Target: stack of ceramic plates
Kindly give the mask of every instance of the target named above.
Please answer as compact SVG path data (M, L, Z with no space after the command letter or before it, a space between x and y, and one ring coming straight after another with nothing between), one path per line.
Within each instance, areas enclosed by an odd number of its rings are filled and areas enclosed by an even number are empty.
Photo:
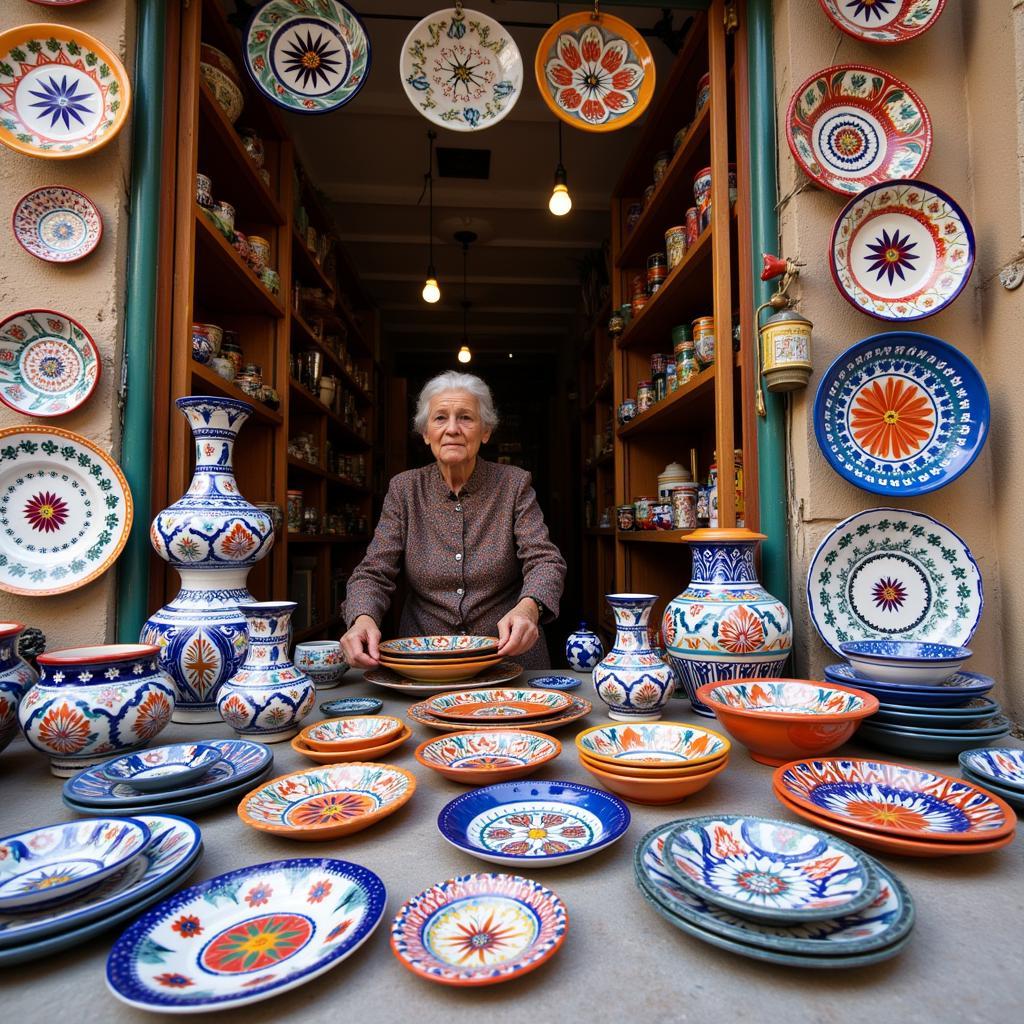
M973 750L959 754L959 762L965 778L969 781L979 783L1002 798L1018 811L1024 811L1024 749L1006 747L998 748L993 747Z
M330 764L352 761L371 761L400 747L412 734L412 730L399 719L389 716L360 716L329 719L306 727L291 742L292 748L317 763Z
M405 678L424 683L443 683L458 682L473 678L481 672L498 664L502 658L497 652L499 640L495 637L460 635L408 637L383 642L379 646L379 660L381 665L398 673Z
M814 830L787 822L729 815L682 819L655 827L642 838L634 857L635 880L643 895L662 916L681 930L708 943L754 959L800 967L828 970L863 966L893 957L907 945L915 916L913 901L903 884L883 865L847 844Z
M401 672L388 668L380 667L364 672L364 680L377 686L405 693L416 694L441 693L459 689L477 688L483 685L492 686L504 685L518 678L523 673L523 665L510 661L500 661L495 664L481 670L474 676L460 682L425 682L409 678Z
M410 706L407 713L412 720L435 729L450 731L524 729L530 731L546 732L578 720L593 710L590 702L574 695L556 691L510 688L495 688L447 692Z
M577 752L582 766L606 788L631 801L646 804L662 804L675 803L702 789L727 766L731 743L725 736L702 726L666 721L604 725L586 729L576 737Z
M773 792L779 802L794 813L875 852L930 857L988 852L1012 843L1017 818L1004 801L973 782L899 764L859 759L828 758L808 761L794 761L777 769L773 776Z
M6 854L17 852L20 860L4 859L8 864L17 864L20 876L19 887L45 880L36 890L41 899L35 904L15 910L0 909L0 965L10 965L42 957L83 942L134 915L179 886L198 861L202 851L201 832L193 822L168 814L146 814L135 817L70 822L34 830L29 836L0 838L0 851ZM55 886L57 875L73 876L82 887L73 892L67 881ZM21 901L10 880L0 886L18 907ZM23 870L32 862L39 866L37 876ZM63 890L60 897L53 897L58 888Z
M273 754L267 745L243 739L215 739L199 744L175 744L154 748L126 757L120 757L86 770L68 779L63 788L63 803L77 812L91 815L157 813L191 813L230 799L237 799L272 770ZM210 748L217 753L216 762L197 773L197 755L188 751ZM154 783L165 787L153 790ZM211 755L204 752L203 759L208 760ZM136 787L140 784L147 787L145 791Z

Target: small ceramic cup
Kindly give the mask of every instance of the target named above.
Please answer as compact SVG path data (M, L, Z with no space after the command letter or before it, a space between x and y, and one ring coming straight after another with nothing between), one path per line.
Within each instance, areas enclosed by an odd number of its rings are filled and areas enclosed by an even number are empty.
M210 177L201 173L196 173L196 202L201 206L205 208L211 208L213 205L213 184Z
M686 210L685 219L686 243L688 248L695 245L701 233L700 220L700 214L697 207L691 207Z
M225 356L218 356L210 358L209 363L210 367L224 379L230 382L234 380L235 374L235 366L233 360Z
M686 250L686 225L679 225L668 228L665 233L665 238L668 270L670 270L683 260Z
M216 202L213 207L213 211L217 216L228 231L233 232L236 212L234 206L227 202L222 200Z
M212 349L212 356L216 356L220 354L224 333L222 328L216 324L206 323L193 323L192 328L193 334L198 333L206 335L209 339Z
M257 168L263 168L265 159L265 150L263 142L259 135L252 128L246 127L239 127L237 130L244 147Z
M249 267L259 276L267 265L270 253L270 244L268 240L258 235L250 235L248 239L249 249Z
M705 167L695 174L693 189L695 201L698 211L703 216L710 206L711 186L712 180L710 167Z
M235 230L234 235L233 247L243 261L248 262L249 250L248 240L246 235L239 231Z
M275 295L279 294L280 288L280 277L276 270L269 267L264 267L260 273L260 277L264 285L271 294Z
M704 74L698 82L696 105L695 106L695 116L698 115L707 103L710 96L710 72Z
M342 655L339 641L311 641L296 645L293 659L297 668L311 678L318 690L336 687L349 666Z
M672 150L673 154L678 151L689 131L690 125L688 124L681 128L674 134L672 142Z

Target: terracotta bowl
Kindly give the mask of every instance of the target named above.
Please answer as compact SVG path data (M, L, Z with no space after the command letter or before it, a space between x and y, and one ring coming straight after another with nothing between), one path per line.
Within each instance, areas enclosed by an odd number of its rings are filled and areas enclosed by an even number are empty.
M678 769L708 764L728 754L732 744L725 736L702 725L693 725L680 722L661 721L648 723L614 724L595 726L582 731L574 738L579 754L601 764L617 765L632 771L644 768Z
M381 659L381 664L407 678L422 682L457 682L472 678L501 659L490 657L482 660L465 660L457 664L441 665L414 663L397 663Z
M393 734L386 742L374 747L364 747L353 750L324 751L310 748L300 736L296 736L291 742L292 749L318 764L336 764L361 761L368 759L377 759L403 745L412 735L411 727L405 726L397 734Z
M438 635L436 636L404 637L381 642L380 651L381 655L407 658L457 658L467 656L472 657L495 652L499 642L497 637L462 635Z
M676 803L704 788L715 776L725 769L726 763L699 774L679 778L659 779L649 779L645 776L637 779L625 777L605 771L591 764L581 762L585 770L597 778L605 788L627 800L638 803L656 805Z
M584 754L578 754L580 762L584 765L625 778L640 779L681 779L700 775L724 765L728 760L728 754L700 764L691 766L683 765L671 768L653 767L637 764L614 764L598 761Z
M406 726L400 719L385 715L373 716L357 716L329 719L304 727L299 735L307 748L329 752L369 748L381 745L396 735Z
M514 779L530 774L538 767L552 760L560 754L561 748L559 741L546 734L524 730L516 731L495 731L483 729L476 731L460 732L425 741L416 748L414 755L419 763L454 781L471 785L484 785Z
M795 679L753 679L740 682L706 684L698 688L697 699L708 705L731 735L746 746L752 759L760 763L777 766L791 760L822 755L834 750L850 739L862 721L879 709L877 698L864 691L829 683Z

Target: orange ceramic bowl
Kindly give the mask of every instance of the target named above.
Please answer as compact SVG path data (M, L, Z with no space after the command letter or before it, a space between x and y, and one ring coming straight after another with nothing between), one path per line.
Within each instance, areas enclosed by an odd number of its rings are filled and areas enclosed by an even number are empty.
M878 699L867 692L834 684L806 680L771 678L708 683L698 688L697 699L707 705L730 734L747 747L751 758L760 763L777 766L792 760L823 755L834 750L851 738L863 719L878 711Z
M348 751L379 746L396 736L406 725L400 719L385 715L371 716L367 715L327 719L302 728L299 736L307 748L327 752Z
M543 733L525 730L499 731L482 728L478 731L454 732L444 736L425 741L416 748L414 755L419 763L454 781L475 786L480 786L523 777L561 754L561 745L559 741Z
M444 664L409 662L398 662L380 657L380 664L395 671L406 678L421 682L456 682L471 678L487 668L499 662L502 658L495 656L482 659L465 659L456 663Z
M335 764L379 758L404 744L413 735L410 727L404 726L397 734L392 734L385 743L372 747L362 747L352 750L334 750L330 751L318 750L308 746L300 734L292 739L290 746L298 753L319 764Z
M725 765L729 759L727 753L711 761L691 766L685 765L669 768L657 767L653 768L640 764L606 763L581 753L577 755L582 764L625 778L642 779L679 779L701 775Z
M581 761L585 770L596 777L606 789L630 801L644 804L659 805L676 803L704 788L715 776L725 769L726 763L700 774L672 779L633 779L610 773Z

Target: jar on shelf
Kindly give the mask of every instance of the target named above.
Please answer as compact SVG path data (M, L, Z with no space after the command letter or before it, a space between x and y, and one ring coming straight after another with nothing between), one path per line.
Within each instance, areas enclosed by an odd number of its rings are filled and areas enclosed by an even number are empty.
M635 526L635 510L633 504L625 504L617 507L617 525L619 531L632 531Z
M713 365L715 358L715 323L714 318L709 316L695 319L692 326L693 331L694 351L698 362L702 368Z
M670 395L678 388L677 373L677 367L675 355L667 357L666 364L665 378L666 386L666 393Z
M636 406L638 416L651 408L655 400L653 382L649 380L638 382Z
M698 485L692 481L677 484L672 491L673 524L675 529L696 529L698 524L697 511L697 497Z
M314 507L306 507L303 509L302 526L302 532L309 535L317 535L320 531L320 515L319 510Z
M642 203L632 203L627 208L625 226L627 234L632 231L642 215L643 207Z
M662 182L671 159L672 154L668 151L661 151L657 153L653 167L653 176L655 187Z
M696 206L687 209L685 215L685 231L687 248L694 246L696 244L701 232L699 211Z
M645 210L648 207L653 197L656 187L653 183L644 188L642 199L642 205Z
M667 263L667 267L670 271L683 260L686 252L687 242L685 224L669 227L665 233L665 239Z
M618 420L620 425L624 425L634 419L637 414L637 402L633 399L627 398L618 406Z
M656 498L649 496L642 496L635 498L634 503L635 529L642 530L649 530L653 529L653 522L651 510L652 505L656 503Z
M296 533L301 531L303 519L303 492L300 490L289 490L286 492L287 498L286 510L287 528L290 533Z
M657 252L650 255L647 260L646 281L646 289L648 296L655 294L664 281L667 275L667 260L665 254L661 252Z
M673 136L672 145L672 150L673 154L678 151L690 129L690 123L677 130Z
M659 500L671 501L671 494L675 487L683 483L693 482L690 471L684 466L677 462L670 462L657 477L658 493Z

